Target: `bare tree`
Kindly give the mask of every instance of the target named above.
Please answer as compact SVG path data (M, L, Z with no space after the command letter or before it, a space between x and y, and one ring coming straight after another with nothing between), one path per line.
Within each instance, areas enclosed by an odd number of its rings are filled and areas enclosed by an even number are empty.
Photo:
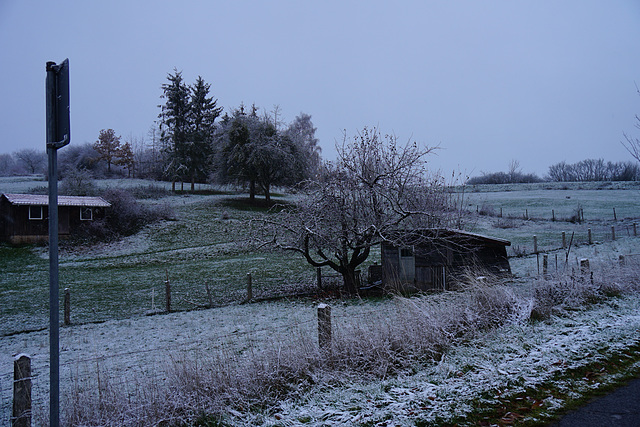
M342 146L338 147L338 159L335 165L327 164L324 173L317 179L307 182L304 196L295 207L287 207L258 221L257 231L263 244L269 243L281 249L299 253L314 267L328 266L342 276L345 290L352 295L358 293L357 267L367 259L373 246L383 241L397 242L401 235L398 231L402 229L428 228L442 225L448 204L442 178L429 180L426 173L426 158L435 148L421 148L414 141L402 146L398 145L396 136L387 135L382 136L376 128L366 129L350 140L345 137Z
M640 162L640 138L634 137L623 132L626 141L621 141L622 145L626 148L633 158ZM634 126L638 129L640 129L640 115L635 115L636 120ZM637 93L640 95L640 89L636 86Z
M32 174L44 172L47 162L47 157L45 152L40 150L32 149L24 149L14 153L14 157L17 159L18 163L24 167L28 172Z

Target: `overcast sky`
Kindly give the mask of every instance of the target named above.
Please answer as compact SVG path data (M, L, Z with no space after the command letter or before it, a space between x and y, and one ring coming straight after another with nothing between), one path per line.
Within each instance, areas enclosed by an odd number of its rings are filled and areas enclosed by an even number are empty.
M0 0L0 154L45 146L45 63L70 58L72 145L96 141L100 129L111 128L124 137L144 137L158 115L162 83L175 66L191 84L199 74L211 85L212 94L227 112L243 103L269 110L278 104L287 123L302 111L311 115L325 158L335 158L335 142L369 124L404 141L411 138L424 145L439 145L442 149L431 160L432 167L449 176L454 170L470 176L507 169L512 158L519 161L523 171L544 175L551 164L599 157L611 161L632 160L620 143L625 132L640 136L634 125L634 114L640 114L640 54L640 0L631 0L377 1L279 1L56 1Z

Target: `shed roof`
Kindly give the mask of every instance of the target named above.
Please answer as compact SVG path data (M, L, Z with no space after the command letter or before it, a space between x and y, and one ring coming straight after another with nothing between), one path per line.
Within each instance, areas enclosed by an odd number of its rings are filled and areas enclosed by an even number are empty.
M101 197L75 196L58 196L58 206L98 207L109 207L112 205ZM5 193L2 195L13 205L37 205L48 206L49 202L48 195L17 194Z
M432 228L430 229L418 229L397 231L396 233L409 236L413 235L417 238L426 237L433 239L473 239L477 241L482 241L487 243L507 246L511 246L511 242L505 239L489 236L479 234L461 230L449 228Z

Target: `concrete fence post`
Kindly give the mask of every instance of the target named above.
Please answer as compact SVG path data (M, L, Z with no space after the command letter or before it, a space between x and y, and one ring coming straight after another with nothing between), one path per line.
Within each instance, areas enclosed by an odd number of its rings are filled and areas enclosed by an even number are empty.
M331 353L331 337L332 333L331 326L331 307L326 304L322 303L317 306L318 326L318 336L319 348L321 352Z
M590 270L590 266L589 259L585 259L587 258L583 259L580 259L580 268L581 274L587 274Z
M64 325L69 325L71 324L70 315L70 289L65 287L64 292Z
M11 423L11 427L31 427L31 422L32 385L31 376L31 357L25 354L19 354L14 359L13 405Z

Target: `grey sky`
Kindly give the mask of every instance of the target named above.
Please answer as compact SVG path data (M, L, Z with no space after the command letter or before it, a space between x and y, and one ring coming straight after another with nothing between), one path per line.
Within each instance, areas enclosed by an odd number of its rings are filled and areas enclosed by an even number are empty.
M482 171L506 170L510 159L518 159L525 172L546 173L548 166L563 160L573 162L587 158L631 160L620 143L623 131L634 134L634 114L640 114L640 96L635 92L640 83L640 2L636 0L490 1L213 1L58 1L0 0L0 154L27 148L44 148L44 86L46 61L70 60L72 145L95 141L101 128L111 128L124 137L143 137L157 117L162 85L175 66L190 84L201 74L226 112L242 103L270 109L277 104L288 122L301 112L311 113L325 158L335 157L334 145L345 128L350 135L366 125L375 125L405 141L410 137L426 145L442 146L431 166L449 176L453 170L475 176Z

